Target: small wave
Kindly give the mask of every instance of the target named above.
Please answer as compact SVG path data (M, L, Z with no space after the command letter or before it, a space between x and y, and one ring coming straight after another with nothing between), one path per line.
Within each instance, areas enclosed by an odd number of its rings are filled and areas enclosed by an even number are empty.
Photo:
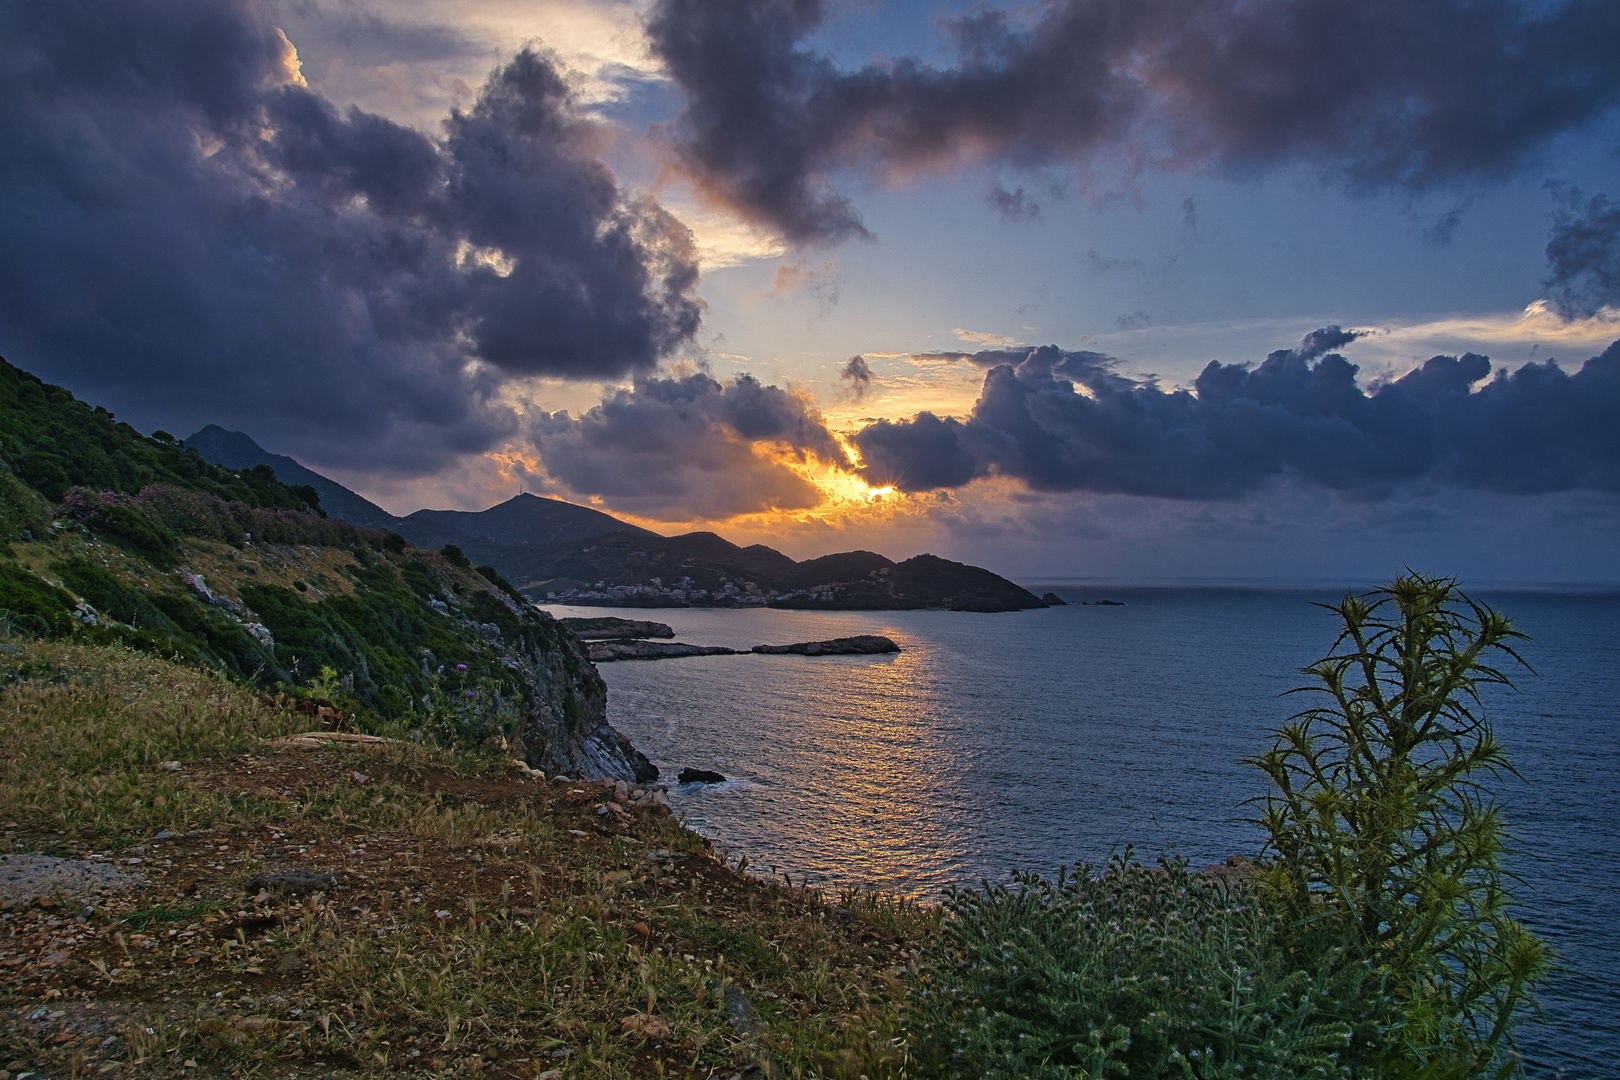
M744 779L728 779L718 783L690 782L675 785L675 790L686 796L696 796L708 793L733 792L742 792L752 790L759 786L756 782Z

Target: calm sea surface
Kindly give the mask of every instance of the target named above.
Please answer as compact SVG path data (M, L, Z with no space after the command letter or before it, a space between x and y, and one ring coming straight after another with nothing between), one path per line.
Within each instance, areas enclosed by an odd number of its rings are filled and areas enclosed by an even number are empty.
M773 869L826 886L861 885L923 897L1023 868L1049 873L1062 863L1099 862L1131 843L1144 858L1175 852L1200 865L1260 850L1258 831L1242 821L1244 801L1264 792L1262 777L1241 760L1266 745L1266 732L1304 704L1279 697L1332 642L1335 622L1311 601L1336 601L1343 589L1176 588L1057 584L1070 607L1006 614L671 610L621 613L669 622L681 641L742 647L870 633L890 636L905 650L888 657L734 656L604 664L611 720L671 778L685 765L713 769L732 779L723 785L674 787L670 799L687 822L764 873ZM1510 865L1524 878L1525 919L1562 955L1566 969L1542 996L1543 1016L1521 1033L1532 1075L1600 1078L1620 1073L1620 593L1482 592L1533 637L1518 692L1491 695L1486 709L1525 780L1505 783L1500 792L1523 851ZM602 609L549 608L558 615L606 615ZM1074 602L1107 598L1126 607L1082 606Z

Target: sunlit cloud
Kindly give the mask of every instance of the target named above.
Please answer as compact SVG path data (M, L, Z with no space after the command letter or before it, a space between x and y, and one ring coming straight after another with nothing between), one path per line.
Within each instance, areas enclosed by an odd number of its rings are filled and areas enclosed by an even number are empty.
M1620 310L1606 307L1590 317L1564 320L1546 300L1536 300L1521 311L1445 316L1403 325L1397 324L1377 331L1365 341L1372 349L1397 347L1414 357L1461 351L1501 354L1501 359L1523 355L1527 349L1543 358L1554 348L1576 366L1620 336Z
M751 225L728 210L705 206L688 200L678 191L661 188L659 192L660 201L691 230L702 269L708 271L742 265L749 262L781 258L787 250L780 239Z
M1023 343L1016 338L1000 334L983 332L961 328L957 328L952 331L958 338L966 342L984 347L995 348L1013 348L1020 347Z
M866 352L861 354L873 376L861 396L850 396L842 379L828 382L822 413L833 429L850 432L878 419L904 420L926 410L942 415L960 415L970 412L983 384L983 371L965 360L921 359L912 353L900 355Z
M1516 367L1525 362L1556 356L1564 367L1573 369L1620 337L1620 312L1608 307L1588 318L1562 320L1545 300L1537 300L1518 310L1469 313L1440 313L1404 321L1348 322L1334 313L1316 313L1297 316L1172 324L1085 335L1067 347L1093 349L1122 359L1126 373L1138 376L1151 373L1166 387L1187 388L1210 360L1232 361L1260 357L1321 325L1337 322L1366 332L1346 354L1362 370L1363 378L1396 378L1434 356L1474 352L1490 356L1495 364ZM955 358L950 354L915 356L917 363L949 362Z
M451 107L466 106L497 60L535 42L552 51L570 72L576 98L587 107L607 105L622 99L636 83L659 79L658 66L650 56L641 27L645 4L634 0L390 0L385 4L364 4L354 0L315 0L285 7L283 21L293 45L317 58L304 69L316 89L341 105L351 104L431 132Z
M837 273L836 259L818 263L801 258L784 259L778 266L773 276L769 294L774 297L809 289L815 289Z

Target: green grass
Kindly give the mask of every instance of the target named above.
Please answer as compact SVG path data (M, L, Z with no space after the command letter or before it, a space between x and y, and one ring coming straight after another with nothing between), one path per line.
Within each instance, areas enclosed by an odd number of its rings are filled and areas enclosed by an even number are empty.
M8 753L0 761L0 813L55 831L88 829L107 836L138 835L164 828L182 830L215 820L231 811L228 798L192 785L183 773L163 770L160 763L239 753L257 746L259 739L292 731L295 718L264 706L253 695L210 672L183 667L123 648L15 641L0 656L0 681L11 684L0 696L0 731L4 731Z
M195 901L179 901L154 904L123 915L119 921L136 931L162 925L183 925L201 921L206 917L226 910L226 905L216 901L199 900Z

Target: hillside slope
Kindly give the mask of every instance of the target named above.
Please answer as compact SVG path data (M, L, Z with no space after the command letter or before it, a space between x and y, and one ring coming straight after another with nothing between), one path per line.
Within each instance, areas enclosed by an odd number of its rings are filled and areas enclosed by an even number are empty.
M148 485L159 484L204 493L252 507L295 510L311 509L318 501L312 493L276 481L270 470L233 471L211 463L162 431L147 438L103 408L78 401L69 391L46 383L0 358L0 458L23 482L54 503L75 486L132 495Z
M340 484L304 466L291 457L267 452L245 433L225 430L217 425L209 425L183 441L186 447L196 449L204 459L233 470L246 470L261 464L272 468L277 479L287 484L308 485L319 495L321 508L330 516L367 528L393 528L399 519L382 508Z
M571 633L527 603L495 572L482 573L435 552L411 548L400 536L310 514L315 494L279 483L264 465L233 473L164 436L149 437L0 361L0 631L85 644L117 644L214 670L257 690L317 699L362 728L410 728L444 743L465 746L499 737L516 740L531 766L576 776L650 780L657 772L605 719L606 688Z

